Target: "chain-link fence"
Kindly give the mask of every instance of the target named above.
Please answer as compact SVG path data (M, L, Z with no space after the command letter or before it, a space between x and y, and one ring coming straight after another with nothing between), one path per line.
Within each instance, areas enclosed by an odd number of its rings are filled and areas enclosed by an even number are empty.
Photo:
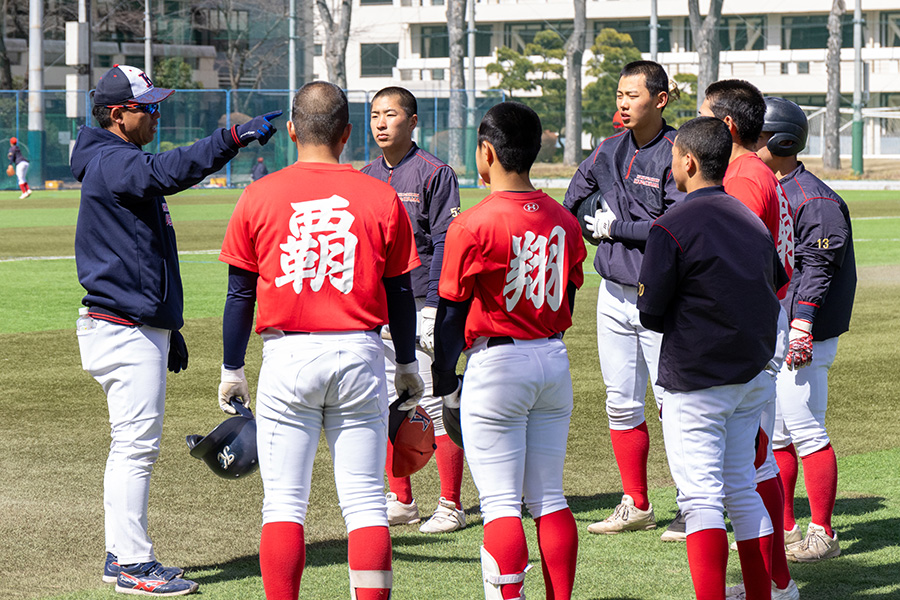
M900 158L900 110L896 107L885 107L883 108L866 108L862 110L863 124L863 153L865 158L876 158L895 159ZM821 107L802 106L809 119L809 136L806 148L800 155L821 156L824 150L825 122L825 109ZM852 125L853 113L852 109L842 108L840 112L839 141L839 154L845 158L850 158L852 150Z
M156 139L143 150L155 153L190 144L208 135L215 129L243 122L256 115L280 109L286 114L274 122L281 131L265 146L252 145L243 151L220 172L207 179L206 185L242 186L248 183L250 170L259 157L264 157L270 172L284 167L296 161L296 149L284 131L292 95L286 90L180 90L162 104ZM0 91L0 140L5 148L10 137L16 137L23 154L30 163L28 182L34 188L77 186L69 167L69 153L80 126L97 124L90 118L66 118L66 91L60 90L39 92L43 113L43 132L29 131L29 91ZM449 163L451 140L454 134L449 125L449 97L433 98L419 97L418 102L418 127L414 135L419 145ZM370 103L375 91L352 91L347 92L353 129L342 159L361 166L379 155L369 127ZM471 121L477 125L488 108L505 99L501 92L478 93ZM463 185L475 185L473 160L454 165ZM462 157L474 157L473 132L459 131ZM15 177L6 177L0 185L1 190L17 189ZM466 93L461 92L466 110Z

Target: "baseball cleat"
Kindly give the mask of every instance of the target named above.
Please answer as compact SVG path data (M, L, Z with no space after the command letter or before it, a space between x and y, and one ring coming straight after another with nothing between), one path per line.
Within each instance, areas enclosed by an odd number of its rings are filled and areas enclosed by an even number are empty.
M602 521L594 523L588 526L588 532L596 534L616 534L621 532L653 529L657 527L654 512L651 504L647 510L641 510L635 507L633 498L627 494L622 497L621 503L617 505L612 515Z
M116 583L120 570L120 566L115 555L107 551L107 553L104 565L104 570L102 579L104 583ZM168 575L170 579L174 577L181 577L184 573L183 569L176 567L161 567L162 571L164 575Z
M686 525L683 513L678 509L673 520L668 526L659 539L664 542L686 542Z
M390 491L386 496L387 514L389 526L411 524L420 523L419 511L415 499L410 503L406 504L399 502L397 495Z
M792 529L784 531L784 536L785 546L788 547L794 544L798 543L802 541L803 537L800 527L795 523Z
M805 537L798 543L793 544L787 549L786 554L787 559L792 562L815 562L839 556L840 550L837 533L834 531L834 537L828 536L823 526L810 523Z
M187 595L197 591L199 584L195 582L178 577L174 577L159 563L154 561L127 566L121 569L117 578L115 591L119 593L138 595L159 596L163 597Z
M771 600L799 600L800 594L795 582L791 580L786 588L782 589L777 588L773 581L771 585ZM735 586L726 588L725 598L731 600L746 600L746 593L744 584L742 583Z
M441 497L438 505L432 516L423 524L419 527L419 531L423 533L446 533L458 530L464 528L466 524L464 511L456 508L456 504L453 502Z

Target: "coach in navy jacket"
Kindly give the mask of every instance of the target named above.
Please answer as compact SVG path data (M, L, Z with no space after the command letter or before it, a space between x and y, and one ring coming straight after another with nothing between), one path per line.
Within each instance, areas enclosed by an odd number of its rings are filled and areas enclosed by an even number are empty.
M103 581L117 584L117 591L134 594L151 588L156 595L182 595L196 591L198 584L182 577L182 569L161 566L157 561L146 529L150 474L159 452L165 397L166 369L177 372L187 367L187 350L179 330L183 324L183 294L174 228L164 195L180 192L220 169L254 138L264 144L275 131L268 121L281 113L271 113L230 129L221 129L190 146L158 154L146 153L141 148L155 138L161 103L175 91L154 87L147 75L137 68L117 64L101 78L94 93L92 113L100 128L82 127L71 157L71 171L83 185L76 231L75 250L78 278L87 293L82 301L88 314L78 321L78 336L83 368L99 382L107 396L112 438L104 482L106 546Z

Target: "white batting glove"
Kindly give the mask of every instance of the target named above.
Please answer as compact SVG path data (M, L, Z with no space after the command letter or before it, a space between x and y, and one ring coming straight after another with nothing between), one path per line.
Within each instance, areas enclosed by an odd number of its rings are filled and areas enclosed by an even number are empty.
M426 306L421 309L421 324L419 345L425 350L434 353L434 333L437 308Z
M394 385L397 395L400 396L406 393L410 396L407 400L398 406L398 410L408 411L415 410L424 393L425 385L419 373L418 360L407 364L397 364L394 379Z
M460 394L462 385L460 380L457 386L456 390L450 394L442 396L443 405L451 409L459 409L460 405Z
M612 239L610 232L611 224L616 218L614 213L610 210L598 210L593 217L587 214L584 218L586 223L593 233L593 237L598 240L607 239Z
M232 406L231 401L232 397L237 397L242 402L245 407L249 408L251 401L248 382L245 376L243 367L235 370L228 369L223 365L221 369L221 382L218 389L218 400L221 410L228 414L234 415L238 414L237 410Z

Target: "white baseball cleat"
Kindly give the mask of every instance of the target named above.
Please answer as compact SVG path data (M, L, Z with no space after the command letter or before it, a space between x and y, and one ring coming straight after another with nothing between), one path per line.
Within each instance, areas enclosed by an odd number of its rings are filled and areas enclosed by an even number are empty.
M791 530L784 530L784 536L785 546L787 547L800 542L804 538L800 528L798 524L795 524Z
M414 498L410 504L405 504L399 501L397 495L390 491L386 496L387 514L389 526L410 524L414 524L420 522L419 511Z
M786 588L782 589L777 588L773 581L771 587L772 592L771 597L772 600L799 600L800 594L795 582L791 580ZM726 598L732 600L746 600L746 593L744 584L742 583L735 586L726 588Z
M419 531L423 533L445 533L455 531L466 527L465 514L461 509L457 509L455 503L446 499L441 497L438 505L432 516L423 524L419 527Z
M668 526L659 539L664 542L686 542L687 535L686 532L686 525L683 513L678 509L673 520Z
M837 533L833 531L834 537L828 535L824 527L810 523L805 537L799 542L789 546L786 553L787 559L792 562L814 562L839 556L840 552Z
M652 504L645 510L636 509L632 496L625 494L622 498L621 504L617 505L612 515L602 521L594 523L588 526L588 532L595 534L616 534L621 532L653 529L657 527Z

